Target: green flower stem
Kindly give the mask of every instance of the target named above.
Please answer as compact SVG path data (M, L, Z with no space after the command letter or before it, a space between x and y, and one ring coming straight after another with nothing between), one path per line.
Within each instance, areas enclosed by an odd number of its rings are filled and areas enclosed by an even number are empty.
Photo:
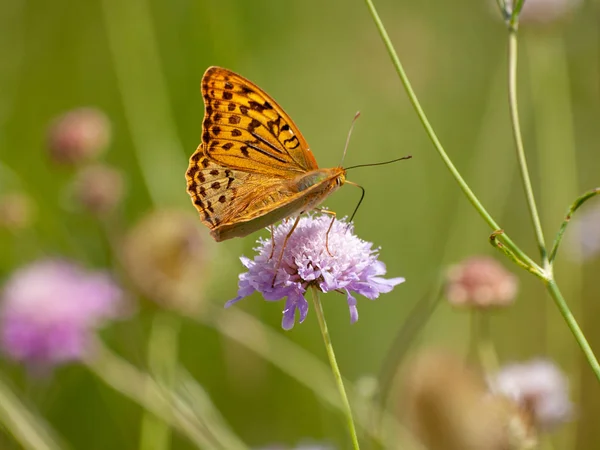
M496 244L502 239L504 246L496 245L516 262L525 267L544 281L551 295L598 378L600 381L600 367L588 343L568 307L553 278L552 267L547 256L545 243L526 165L518 119L518 112L516 98L516 79L517 45L516 31L518 23L518 14L523 4L522 0L517 0L513 13L508 21L509 35L509 82L511 115L513 122L513 128L522 175L535 232L542 259L543 269L528 256L505 234L483 206L464 180L444 150L428 120L416 96L384 26L371 0L364 0L384 43L407 94L416 112L436 150L468 199L488 225L493 229Z
M178 340L180 321L168 312L158 312L154 319L148 346L148 364L152 375L158 377L167 388L174 388L175 374L178 364ZM146 409L142 418L139 450L166 450L170 449L171 433L170 426Z
M214 438L199 422L197 418L185 413L179 408L174 407L176 402L180 402L176 396L168 391L147 374L140 371L129 363L115 355L99 341L96 340L92 354L84 362L88 369L109 386L137 403L180 432L199 448L220 448L214 443Z
M600 381L600 365L595 355L584 334L570 310L559 289L555 281L550 279L546 284L547 289L567 324L584 354L591 368L599 381Z
M497 230L501 228L490 215L470 188L450 159L440 142L425 114L415 94L393 45L372 1L373 0L364 0L379 32L411 103L413 106L425 130L438 153L468 199L484 220L489 225L492 230ZM507 247L523 261L539 272L543 272L541 268L514 243L506 234L502 234L501 238Z
M338 366L326 323L323 310L318 291L316 287L312 287L311 291L316 313L330 363L334 376L335 381L342 399L348 426L354 450L360 450L358 439L350 405L345 389L341 373Z
M553 268L547 253L545 241L529 175L523 145L519 123L517 93L517 69L518 41L517 37L518 21L517 14L513 14L509 27L509 103L516 147L523 184L532 221L544 269L547 279L544 281L548 291L587 359L598 380L600 381L600 365L582 331L562 295L554 279ZM587 193L574 203L575 209L580 205L579 200L583 202L595 194L592 194L586 197ZM557 237L559 243L565 228L564 222ZM556 244L551 253L552 259L554 259L558 245ZM571 216L567 215L567 222Z
M569 210L558 232L554 242L553 247L550 253L549 260L552 265L555 259L561 242L564 234L569 223L573 215L580 206L588 200L593 197L600 194L600 188L596 188L587 192L580 197L576 199L569 209Z
M472 311L472 314L476 315L478 337L477 342L477 347L478 359L482 367L486 373L492 373L498 371L500 365L494 343L491 334L491 327L490 323L491 319L491 314L489 310Z
M517 90L517 74L518 44L516 24L509 28L509 43L508 50L509 68L508 83L510 112L514 137L523 186L525 191L528 206L537 242L544 268L547 272L551 272L551 267L548 262L546 246L540 219L537 208L529 174L521 133L518 109Z
M36 414L27 407L19 396L0 378L0 424L4 433L13 437L18 444L18 447L27 450L58 450L68 448L59 438L57 434L42 417ZM4 444L3 448L17 447L10 444L3 439Z
M317 358L311 353L293 342L279 331L267 326L253 316L238 309L233 308L226 311L221 307L206 305L206 309L204 313L193 318L196 322L216 330L222 335L268 361L284 373L309 390L323 403L339 412L344 413L344 407L332 380L330 367ZM355 408L354 413L357 426L385 448L400 448L408 450L423 449L407 429L400 425L395 415L386 410L375 413L382 418L381 429L372 422L372 412L377 406L359 396L353 396ZM343 380L348 392L354 392L354 388L349 380Z

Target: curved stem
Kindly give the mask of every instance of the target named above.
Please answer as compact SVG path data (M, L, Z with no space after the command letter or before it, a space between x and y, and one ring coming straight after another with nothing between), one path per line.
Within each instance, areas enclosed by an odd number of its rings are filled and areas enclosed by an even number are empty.
M509 103L513 132L522 181L533 226L544 269L550 269L548 262L546 247L541 224L530 179L522 138L519 119L517 93L517 65L518 45L516 25L509 29L509 45L508 49L509 69L508 83L509 97Z
M376 10L372 0L364 0L367 6L378 30L394 66L398 74L411 103L436 150L469 201L492 230L497 230L501 228L484 207L463 178L445 151L427 118L410 83L402 65L384 26ZM502 238L508 248L509 248L524 261L533 268L538 269L542 273L542 269L528 256L504 233Z
M343 404L350 434L354 449L359 450L359 445L356 430L353 419L350 405L344 386L342 377L336 359L331 340L329 334L317 288L313 287L311 290L316 313L330 363L334 376Z
M596 357L583 332L579 326L562 295L555 281L550 279L546 284L547 289L554 301L584 354L592 370L600 382L600 365Z
M596 195L600 195L600 188L596 188L587 192L575 200L575 201L571 206L562 224L561 225L554 242L550 255L549 259L550 263L553 263L556 257L562 238L571 219L576 210L584 203L588 200Z

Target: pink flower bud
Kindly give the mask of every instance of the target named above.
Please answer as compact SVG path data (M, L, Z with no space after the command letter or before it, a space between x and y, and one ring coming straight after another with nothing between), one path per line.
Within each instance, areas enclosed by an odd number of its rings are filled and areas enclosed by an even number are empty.
M50 127L48 137L48 145L51 158L58 163L68 165L73 165L96 158L105 151L110 142L111 134L110 122L104 113L94 108L79 108L68 112L57 118Z

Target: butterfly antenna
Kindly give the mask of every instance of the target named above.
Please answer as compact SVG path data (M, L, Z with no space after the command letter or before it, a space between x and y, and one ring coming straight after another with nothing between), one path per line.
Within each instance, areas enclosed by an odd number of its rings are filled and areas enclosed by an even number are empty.
M356 121L359 117L360 115L360 111L357 111L352 121L351 126L348 133L346 142L342 158L340 163L340 167L344 166L343 165L343 162L345 158L349 144L350 138Z
M366 191L365 191L364 187L361 186L353 182L346 180L346 183L357 187L361 189L362 193L358 203L353 212L348 223L348 225L350 225L358 210L365 196Z
M348 170L361 167L366 167L384 165L389 164L403 160L411 159L412 158L411 154L403 157L387 161L377 163L363 164L352 166L345 168L345 170Z

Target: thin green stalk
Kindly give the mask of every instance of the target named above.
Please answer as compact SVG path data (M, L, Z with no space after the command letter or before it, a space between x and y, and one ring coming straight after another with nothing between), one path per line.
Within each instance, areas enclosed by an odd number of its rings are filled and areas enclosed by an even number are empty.
M373 0L364 0L367 6L383 41L385 46L407 94L411 103L436 150L468 199L480 215L493 231L498 230L501 228L495 221L487 211L465 181L445 151L427 118L415 94L393 45L372 1ZM502 234L502 238L508 248L538 272L543 273L542 269L513 242L506 234Z
M533 226L544 269L551 272L551 267L548 263L546 245L531 183L523 144L518 111L517 88L517 75L518 43L516 26L509 28L509 43L508 50L509 68L508 81L509 103L513 132L522 181Z
M341 373L338 366L332 344L329 334L317 288L313 287L311 291L317 317L325 345L327 353L337 387L342 400L349 430L354 450L360 450L358 439L350 405L345 389Z
M152 375L159 378L167 388L174 389L175 375L178 364L178 338L180 326L180 322L168 312L158 312L154 319L148 346L148 363ZM139 450L169 450L171 441L171 428L165 421L160 419L147 410L142 417ZM166 415L170 411L165 411Z
M550 279L546 284L547 290L555 302L561 314L566 322L589 363L590 366L597 378L600 382L600 365L595 355L584 334L570 310L559 289L555 281Z
M18 444L20 448L27 450L58 450L68 448L59 438L56 433L43 418L28 408L23 402L22 398L18 395L0 378L0 425L4 433L12 436ZM12 446L2 439L7 448Z
M476 319L478 323L477 350L479 362L486 373L491 373L495 372L499 369L500 365L491 334L491 327L490 322L491 318L491 314L489 310L480 310L471 312L476 315Z
M554 228L558 219L563 215L564 205L572 204L572 199L578 196L580 186L577 155L567 43L561 26L550 32L530 34L520 42L521 48L525 47L527 57L522 59L520 64L526 63L529 75L537 156L540 175L537 198L543 230ZM564 345L565 340L571 338L569 329L563 326L564 320L556 311L554 305L546 301L539 306L538 315L546 319L539 321L545 344L545 352L554 355L570 373L570 391L573 398L579 397L579 383L581 367L579 353ZM569 299L569 306L576 317L581 317L583 299L582 294L582 269L581 250L575 246L571 250L571 260L558 268L554 266L554 271L560 270L562 280L560 285L563 295ZM570 427L555 437L557 448L576 448L576 427ZM548 240L549 264L554 263ZM544 448L549 449L550 439L547 440Z
M562 224L561 225L554 242L552 250L551 250L549 259L550 263L553 263L555 259L561 242L564 234L572 216L579 207L588 200L596 195L600 195L600 188L596 188L587 192L577 199L575 201L571 206Z
M109 386L140 405L177 429L199 448L217 448L207 432L198 421L174 407L174 399L169 398L169 393L146 373L140 371L125 360L120 358L113 353L99 341L95 341L94 351L84 362L88 369Z
M286 374L311 391L325 404L337 411L344 412L344 407L331 379L331 369L309 352L251 315L238 309L230 309L226 311L221 307L207 305L203 314L193 317L197 322L215 329L222 335L262 357ZM384 410L376 413L382 418L381 428L375 427L371 420L371 413L376 406L358 396L354 402L356 423L364 432L373 438L386 449L401 448L405 450L422 448L408 431L398 423L397 418L391 412ZM343 380L348 392L355 391L349 380Z
M514 13L509 28L509 103L516 147L523 184L532 221L541 256L544 269L548 278L545 283L549 292L568 326L586 357L590 366L600 382L600 366L589 344L560 291L553 277L553 267L548 256L540 220L535 201L527 166L520 129L518 112L517 89L517 66L518 44L517 33L518 23ZM551 253L551 258L555 256L554 248ZM560 230L558 236L562 236Z

